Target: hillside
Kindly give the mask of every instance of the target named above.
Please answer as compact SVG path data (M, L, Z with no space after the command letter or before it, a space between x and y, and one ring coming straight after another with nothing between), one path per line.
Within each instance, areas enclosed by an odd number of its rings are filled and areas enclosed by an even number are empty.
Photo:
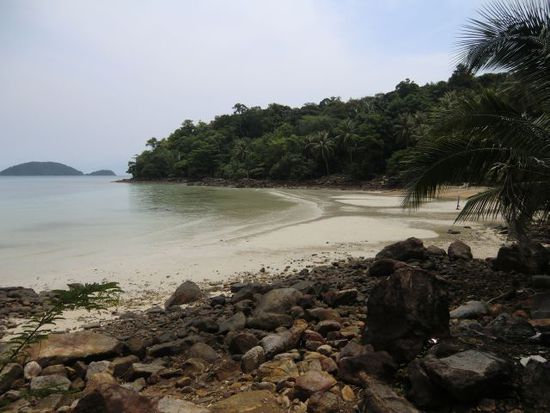
M114 172L111 170L102 169L102 170L93 171L93 172L87 174L85 175L92 176L116 176L115 172Z
M83 173L69 166L55 162L28 162L9 167L0 172L0 175L7 176L76 176L83 175Z

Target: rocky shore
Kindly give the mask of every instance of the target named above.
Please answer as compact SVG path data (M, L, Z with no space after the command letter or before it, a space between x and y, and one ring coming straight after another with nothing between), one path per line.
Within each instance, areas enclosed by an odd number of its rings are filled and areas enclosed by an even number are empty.
M526 251L511 247L502 248L497 259L473 260L469 246L457 240L444 250L412 238L385 247L374 259L351 259L284 275L261 273L240 282L229 282L202 288L189 281L183 282L163 306L140 312L130 312L75 333L54 334L28 350L26 360L6 366L0 375L0 412L61 412L196 413L245 412L256 413L439 412L550 412L550 277L548 273L549 252L541 245ZM0 324L10 328L9 315L30 316L48 297L28 289L8 288L0 290Z

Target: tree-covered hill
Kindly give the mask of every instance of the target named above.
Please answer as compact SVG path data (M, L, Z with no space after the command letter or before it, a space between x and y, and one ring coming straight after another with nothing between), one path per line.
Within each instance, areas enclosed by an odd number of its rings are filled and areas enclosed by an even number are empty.
M69 166L55 162L27 162L10 167L0 172L0 175L9 176L76 176L83 175L83 173Z
M420 86L408 79L399 83L393 91L346 102L334 97L324 99L319 103L307 103L298 108L271 103L267 108L249 107L239 103L235 105L233 114L219 115L210 123L186 121L168 137L161 139L152 138L147 141L148 148L129 162L129 172L137 179L152 179L175 178L199 179L209 177L233 179L246 178L282 180L306 180L337 173L346 175L353 179L364 180L383 174L395 176L399 173L399 161L429 129L430 113L443 106L448 107L458 96L466 94L476 95L486 88L498 88L505 81L506 75L490 74L474 77L463 66L459 66L448 80Z

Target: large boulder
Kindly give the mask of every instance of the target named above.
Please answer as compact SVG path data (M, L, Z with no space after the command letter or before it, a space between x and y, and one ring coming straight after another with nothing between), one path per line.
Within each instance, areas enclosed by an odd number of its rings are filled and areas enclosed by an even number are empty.
M466 260L471 260L473 257L471 249L468 245L463 242L459 240L455 240L449 245L448 250L448 255L451 260L459 260L457 259Z
M427 251L423 244L423 242L416 238L412 237L405 240L394 243L385 247L376 255L376 259L391 259L399 261L404 261L416 259L419 260L424 260L427 255Z
M545 247L540 244L523 245L515 244L511 244L513 245L501 247L495 260L493 260L493 267L495 270L510 271L515 271L528 274L540 274L545 272L549 269L550 253Z
M165 303L165 308L167 309L172 306L186 304L194 302L200 299L203 295L200 289L197 284L191 281L187 280L181 284Z
M254 391L247 391L238 393L228 398L214 404L210 409L211 413L282 413L287 412L277 402L277 400L274 394L267 390L256 390Z
M372 344L376 350L386 350L399 362L410 361L419 353L429 338L449 336L449 316L448 301L438 279L426 271L411 267L404 267L399 269L388 278L377 285L372 291L368 301L366 341Z
M497 395L505 391L511 374L509 363L491 354L475 350L469 350L439 359L432 355L425 357L422 361L422 367L433 382L459 400L464 402L476 400L485 396L492 396Z
M98 333L87 331L78 331L80 332L61 334L51 334L48 338L33 345L29 348L28 353L29 359L36 361L43 367L48 365L57 364L61 364L84 359L86 360L103 359L120 354L123 346L122 343L113 337Z
M79 400L76 406L72 411L74 413L157 413L158 409L150 399L124 387L114 384L106 384L98 386Z

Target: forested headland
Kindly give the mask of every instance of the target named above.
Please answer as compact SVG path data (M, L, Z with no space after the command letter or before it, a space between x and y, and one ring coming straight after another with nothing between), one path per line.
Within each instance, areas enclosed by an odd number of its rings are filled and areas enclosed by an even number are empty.
M264 108L235 104L232 114L219 115L209 123L185 120L179 128L163 139L152 138L147 141L148 148L129 162L128 172L137 180L179 179L198 180L206 178L281 180L303 181L335 174L343 175L353 180L364 181L385 174L391 183L399 183L402 162L421 138L429 135L434 114L451 108L455 102L466 95L474 98L488 89L496 90L505 86L508 75L491 73L475 76L463 65L459 65L448 80L421 86L408 79L401 82L391 92L345 101L337 97L324 98L320 103L306 103L298 108L273 103Z

